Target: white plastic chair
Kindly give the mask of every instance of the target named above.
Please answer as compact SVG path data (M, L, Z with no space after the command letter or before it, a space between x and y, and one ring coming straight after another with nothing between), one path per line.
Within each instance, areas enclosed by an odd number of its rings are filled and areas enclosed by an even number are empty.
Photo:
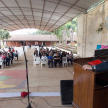
M46 58L42 59L41 60L41 67L42 69L42 65L45 64L45 65L48 64L48 59Z
M3 68L3 61L4 60L0 59L0 63L2 70Z
M36 64L39 64L39 68L40 66L40 57L34 57L34 66L36 66Z
M64 68L65 63L68 67L67 57L62 57L62 62Z

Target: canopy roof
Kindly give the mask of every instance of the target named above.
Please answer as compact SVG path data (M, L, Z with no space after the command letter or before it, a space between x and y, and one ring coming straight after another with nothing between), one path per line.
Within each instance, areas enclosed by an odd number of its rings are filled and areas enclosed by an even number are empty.
M52 31L61 26L67 22L71 20L81 13L82 12L86 11L92 5L96 3L101 0L0 0L0 28L5 29L6 29L9 31L13 31L18 29L29 28L34 28L43 30Z

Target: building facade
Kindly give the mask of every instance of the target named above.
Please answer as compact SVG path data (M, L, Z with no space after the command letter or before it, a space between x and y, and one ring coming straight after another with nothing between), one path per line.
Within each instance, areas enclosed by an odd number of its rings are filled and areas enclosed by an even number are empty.
M29 45L42 45L49 46L53 45L57 43L59 43L59 38L58 40L56 35L11 35L11 38L9 39L8 40L6 44L7 44L7 46L11 47L12 46L16 46L17 47L21 46L21 43L19 42L24 41L26 46ZM70 39L68 37L67 39L67 43L70 43Z

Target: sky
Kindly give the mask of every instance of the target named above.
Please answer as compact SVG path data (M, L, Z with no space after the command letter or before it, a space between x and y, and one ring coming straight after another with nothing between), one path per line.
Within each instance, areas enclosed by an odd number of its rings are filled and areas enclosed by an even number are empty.
M37 29L21 29L19 30L14 31L10 32L9 31L10 35L13 34L26 34L35 32Z

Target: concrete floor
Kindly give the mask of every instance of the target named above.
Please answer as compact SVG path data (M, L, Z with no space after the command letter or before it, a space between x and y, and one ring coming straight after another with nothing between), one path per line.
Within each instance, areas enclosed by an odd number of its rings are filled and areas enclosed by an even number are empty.
M73 78L73 67L71 66L59 68L60 67L54 68L48 68L47 66L43 66L43 68L41 68L37 65L36 67L33 67L33 50L29 49L28 48L27 55L26 53L28 61L29 78L29 82L30 92L60 92L60 80L72 80ZM0 98L0 108L26 108L27 106L27 98L9 98L8 100ZM4 67L4 69L0 69L0 71L13 70L25 70L25 66L24 57L23 58L19 58L19 60L14 62L14 64L7 68L8 67ZM46 103L44 99L37 97L33 97L35 98L31 98L32 103L33 101L32 106L34 108L52 108L52 106L50 106ZM60 97L42 97L45 98L48 102L48 103L54 106L58 106L56 108L62 108L60 106L62 106L61 104L61 100ZM27 88L25 83L25 86L23 88L13 89L15 88L9 89L5 89L0 90L1 93L5 92L18 92L27 91ZM64 106L62 107L66 108L70 107L72 108L72 106ZM16 79L11 80L14 82L15 82ZM20 78L19 79L20 81Z

